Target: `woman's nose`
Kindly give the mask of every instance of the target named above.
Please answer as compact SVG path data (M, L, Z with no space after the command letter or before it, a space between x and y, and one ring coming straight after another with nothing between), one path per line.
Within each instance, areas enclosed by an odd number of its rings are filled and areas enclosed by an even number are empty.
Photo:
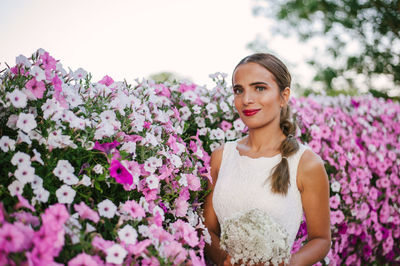
M243 99L244 104L248 105L249 104L254 103L254 98L255 96L250 92L245 92L243 96L244 96Z

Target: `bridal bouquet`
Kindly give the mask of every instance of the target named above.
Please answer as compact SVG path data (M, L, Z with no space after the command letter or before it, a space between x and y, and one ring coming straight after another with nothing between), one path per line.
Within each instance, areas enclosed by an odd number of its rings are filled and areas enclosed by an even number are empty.
M260 263L271 263L277 265L283 262L288 263L290 256L290 246L288 242L288 233L282 226L277 223L265 212L258 209L252 209L247 211L238 213L223 222L221 226L221 238L220 247L224 250L232 257L231 262L232 264L241 262L245 264L248 262L251 264Z

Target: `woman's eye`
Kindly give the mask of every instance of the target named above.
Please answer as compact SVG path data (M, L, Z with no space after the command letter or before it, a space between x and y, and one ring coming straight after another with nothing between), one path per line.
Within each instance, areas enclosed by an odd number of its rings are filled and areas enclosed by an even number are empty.
M239 94L243 91L242 90L238 88L234 88L236 89L233 89L234 94Z
M259 91L263 91L267 88L259 86L255 88L257 89L255 90Z

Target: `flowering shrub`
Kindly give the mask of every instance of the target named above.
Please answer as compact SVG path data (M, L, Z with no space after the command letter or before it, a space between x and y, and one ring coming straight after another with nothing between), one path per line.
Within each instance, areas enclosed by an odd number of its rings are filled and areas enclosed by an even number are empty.
M217 85L211 90L187 82L156 84L150 80L137 80L135 85L114 81L108 76L97 82L92 82L90 74L82 69L67 72L48 52L41 49L30 57L18 56L14 67L3 70L0 79L0 162L0 264L19 264L48 265L60 263L75 265L132 264L149 265L189 263L195 265L205 265L203 249L210 236L204 227L201 207L206 193L206 183L209 178L209 153L223 142L242 137L247 129L232 107L233 97L222 73L210 76ZM297 137L309 146L325 160L331 184L331 201L332 249L323 263L356 265L399 261L400 214L399 177L400 137L399 104L366 96L352 97L339 97L292 98L291 103L301 129ZM307 237L306 226L303 222L293 249L298 250Z

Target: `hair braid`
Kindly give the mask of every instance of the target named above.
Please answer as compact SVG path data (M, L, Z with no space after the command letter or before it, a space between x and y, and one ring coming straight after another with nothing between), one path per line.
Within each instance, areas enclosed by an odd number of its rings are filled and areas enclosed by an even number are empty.
M299 145L297 139L296 141L295 135L297 126L296 123L290 120L291 114L290 108L291 107L287 106L281 109L280 126L284 134L287 136L285 140L283 140L280 147L280 151L282 156L281 162L272 169L271 182L271 190L275 193L286 194L288 190L290 183L290 175L288 161L288 157L292 155L299 150Z

